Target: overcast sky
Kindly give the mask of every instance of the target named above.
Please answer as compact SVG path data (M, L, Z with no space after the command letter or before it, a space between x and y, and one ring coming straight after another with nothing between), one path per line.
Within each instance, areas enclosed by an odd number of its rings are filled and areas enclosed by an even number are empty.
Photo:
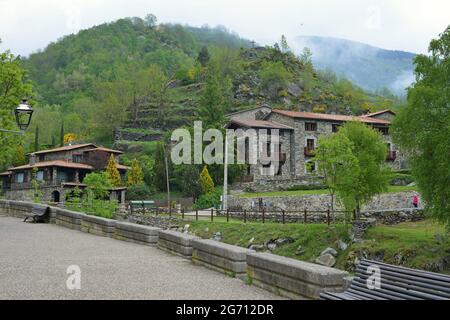
M57 40L61 36L73 33L86 28L123 17L134 16L144 17L148 13L156 14L159 22L172 22L200 26L206 24L211 26L222 25L246 38L253 40L261 44L273 44L284 33L289 40L298 35L313 35L338 37L362 42L383 48L425 53L430 40L437 37L450 23L450 0L281 0L0 0L0 38L3 42L0 46L0 50L10 49L15 54L27 55L39 49L43 49L49 42Z

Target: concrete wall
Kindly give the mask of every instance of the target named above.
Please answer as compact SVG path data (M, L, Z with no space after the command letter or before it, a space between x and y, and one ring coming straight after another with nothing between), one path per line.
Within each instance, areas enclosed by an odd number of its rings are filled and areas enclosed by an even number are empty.
M347 272L306 262L280 256L269 253L254 253L247 254L247 273L251 283L262 288L292 299L307 298L318 299L321 292L325 291L344 291L346 284L345 278L349 275Z
M193 240L201 240L198 237L191 235L170 230L161 230L159 233L158 248L181 256L189 259L192 257L193 247Z
M295 299L318 298L321 291L343 290L345 285L347 272L293 259L266 253L257 253L248 249L211 240L200 239L194 236L172 231L164 231L160 229L88 215L50 206L51 220L58 225L99 235L147 245L154 245L157 241L159 248L190 258L192 253L192 262L227 274L286 297ZM0 214L4 214L22 218L26 212L31 212L33 204L28 202L5 200L0 200Z

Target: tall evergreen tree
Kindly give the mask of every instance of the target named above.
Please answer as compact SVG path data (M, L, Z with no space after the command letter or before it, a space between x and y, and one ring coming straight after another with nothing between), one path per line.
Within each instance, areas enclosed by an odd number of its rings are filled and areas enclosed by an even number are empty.
M39 149L39 126L36 126L35 133L34 147L34 151L38 151Z
M203 122L203 128L212 127L218 128L221 127L225 120L225 101L223 92L219 80L215 74L210 74L208 77L207 82L200 99L200 106L199 113L200 117Z
M155 153L154 174L155 187L160 191L164 191L167 189L166 182L166 177L164 147L163 142L158 142Z
M202 67L206 67L210 59L209 52L206 46L203 46L200 51L198 55L197 60L201 65Z
M142 184L143 182L143 172L141 167L137 159L133 159L131 165L131 169L128 174L127 181L127 185L129 186Z
M60 145L61 147L64 146L64 121L61 122L60 135Z
M121 185L122 181L121 180L120 174L117 168L114 156L112 153L111 155L106 168L106 173L113 187L117 187Z

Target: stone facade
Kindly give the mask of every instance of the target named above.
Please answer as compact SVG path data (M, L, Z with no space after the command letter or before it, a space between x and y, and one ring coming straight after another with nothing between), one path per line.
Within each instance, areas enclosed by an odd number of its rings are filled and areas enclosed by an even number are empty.
M258 155L258 162L250 165L247 174L246 185L235 184L232 189L239 189L246 188L247 190L262 191L285 189L292 186L305 184L301 182L316 183L321 178L317 176L319 164L314 159L314 152L317 147L317 143L320 137L337 131L339 126L345 122L354 119L358 119L374 127L382 132L382 136L388 146L387 164L396 169L403 169L407 166L404 156L397 150L389 134L389 124L394 114L390 110L359 117L354 117L338 115L330 115L296 112L287 112L279 110L271 110L264 119L266 123L286 126L291 129L268 130L268 135L279 134L279 143L280 157L278 162L269 166L261 162L260 158L265 152L264 146L260 143L258 144L250 143L248 151ZM240 122L243 128L259 128L251 121L257 118L250 119L256 109L250 109L248 113L243 112L230 115L231 122ZM257 130L259 141L263 138L264 131ZM282 170L277 170L280 165Z

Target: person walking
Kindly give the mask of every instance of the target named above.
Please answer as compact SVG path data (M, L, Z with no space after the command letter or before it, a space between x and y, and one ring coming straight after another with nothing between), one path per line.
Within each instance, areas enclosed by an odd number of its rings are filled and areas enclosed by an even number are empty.
M412 203L415 208L418 208L419 202L419 198L418 194L414 194L413 198Z

